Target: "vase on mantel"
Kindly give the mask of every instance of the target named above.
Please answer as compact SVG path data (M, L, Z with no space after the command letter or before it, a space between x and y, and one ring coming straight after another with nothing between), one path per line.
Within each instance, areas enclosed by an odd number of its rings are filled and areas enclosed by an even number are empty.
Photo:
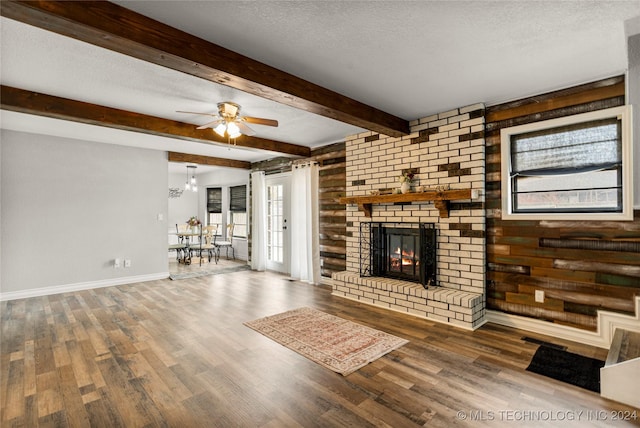
M400 187L402 194L404 194L409 193L410 189L410 183L407 181L405 181L401 183L401 189Z

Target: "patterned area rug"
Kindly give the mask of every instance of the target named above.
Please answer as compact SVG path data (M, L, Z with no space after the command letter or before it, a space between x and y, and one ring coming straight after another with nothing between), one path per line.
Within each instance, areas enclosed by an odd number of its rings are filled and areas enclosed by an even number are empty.
M244 323L247 326L288 348L327 368L346 376L369 363L402 346L409 341L308 307L304 307L275 315Z

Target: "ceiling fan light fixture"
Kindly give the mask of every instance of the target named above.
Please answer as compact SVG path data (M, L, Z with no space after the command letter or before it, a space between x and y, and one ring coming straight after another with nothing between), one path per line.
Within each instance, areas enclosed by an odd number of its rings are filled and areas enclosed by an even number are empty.
M226 129L227 128L225 123L219 123L214 129L214 130L219 136L224 137Z
M234 139L240 136L241 134L239 128L234 122L230 122L227 126L227 132L230 138Z
M240 117L239 114L241 109L239 105L231 102L226 102L218 103L218 114L208 113L199 113L179 110L180 113L194 114L214 117L217 119L198 126L196 129L200 130L212 127L215 132L222 138L235 139L243 135L252 136L256 134L245 122L259 125L277 127L279 122L277 120L253 117Z

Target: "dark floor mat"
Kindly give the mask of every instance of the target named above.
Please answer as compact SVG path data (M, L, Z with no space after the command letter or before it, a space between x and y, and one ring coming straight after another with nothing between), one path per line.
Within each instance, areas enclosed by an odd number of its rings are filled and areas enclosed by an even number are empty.
M561 381L599 393L600 391L600 368L604 366L604 361L591 358L550 347L540 345L526 370L539 374Z

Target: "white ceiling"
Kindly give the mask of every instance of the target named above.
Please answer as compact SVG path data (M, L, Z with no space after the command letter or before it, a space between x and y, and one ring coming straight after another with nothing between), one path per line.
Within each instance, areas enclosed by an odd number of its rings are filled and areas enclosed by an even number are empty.
M624 73L627 67L626 36L637 33L640 16L640 0L626 1L299 1L119 1L115 3L409 121L456 107L483 102L489 105ZM362 129L267 100L8 19L1 18L1 84L194 124L208 122L206 117L176 113L176 109L215 113L217 102L229 100L241 104L243 115L276 119L280 124L279 128L251 125L259 137L316 147L336 142ZM52 134L95 141L108 142L249 161L273 158L277 153L176 140L3 111L0 117L2 128Z

